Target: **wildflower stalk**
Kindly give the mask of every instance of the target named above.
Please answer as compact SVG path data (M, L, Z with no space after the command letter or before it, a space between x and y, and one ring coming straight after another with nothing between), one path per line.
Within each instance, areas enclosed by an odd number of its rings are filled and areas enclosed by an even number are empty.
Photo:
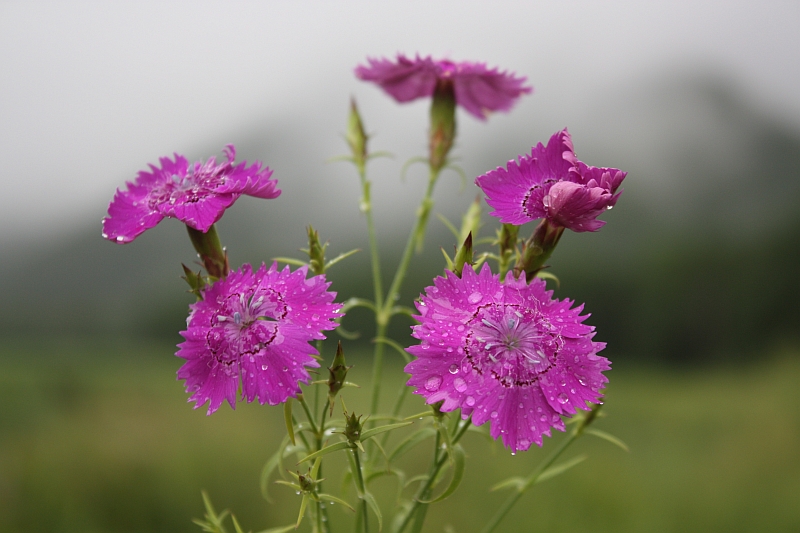
M363 533L368 533L369 531L367 502L365 497L366 491L366 485L364 480L359 455L359 450L354 447L350 450L352 455L351 469L353 470L353 477L355 481L360 500L356 524L356 531L363 531Z
M589 412L577 423L575 428L546 459L526 478L524 482L514 489L511 495L502 505L494 516L480 533L491 533L498 525L523 494L532 486L536 483L539 478L575 440L582 436L586 427L593 422L597 415L602 404L595 404Z
M440 450L441 442L440 440L441 436L438 431L435 438L434 459L425 482L418 490L407 513L394 533L402 533L414 518L414 528L412 531L420 532L427 510L428 504L424 503L429 497L435 480L448 459L447 450ZM471 424L471 417L460 425L457 429L451 440L451 444L454 445L462 438Z

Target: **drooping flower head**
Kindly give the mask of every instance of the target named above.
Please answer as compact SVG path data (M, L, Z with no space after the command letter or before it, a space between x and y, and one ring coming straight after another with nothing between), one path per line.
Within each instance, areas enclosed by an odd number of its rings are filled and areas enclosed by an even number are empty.
M433 60L430 56L422 58L418 55L413 60L399 53L396 60L368 58L368 66L359 65L355 70L356 76L361 80L375 82L400 103L406 102L419 98L432 96L438 85L451 83L455 94L456 103L478 119L485 120L489 112L498 111L508 111L520 96L531 92L532 88L525 85L526 78L521 78L507 72L501 72L496 68L489 69L484 63L466 62L454 62L447 60Z
M596 231L606 224L598 216L615 205L621 192L616 192L627 174L617 169L592 167L578 160L575 155L569 132L565 129L552 136L546 147L540 143L533 147L530 155L520 157L519 162L509 161L505 169L500 167L476 178L475 182L486 194L487 203L495 209L491 214L505 223L520 225L536 219L545 218L557 226L564 227L577 232Z
M601 397L600 390L607 379L601 372L610 368L609 360L596 354L605 347L605 343L593 342L594 328L582 323L588 315L581 316L582 306L571 308L573 301L553 299L543 280L537 278L527 285L523 277L515 280L509 275L503 283L484 265L478 274L467 264L460 278L450 272L444 277L437 277L417 304L419 325L413 327L413 336L422 342L406 349L417 358L404 368L411 375L408 384L429 403L443 401L441 411L450 411L460 408L462 417L472 416L473 423L479 425L490 421L492 438L502 437L503 443L513 452L527 450L533 442L541 446L543 434L549 436L552 428L565 430L561 415L572 415L579 409L588 409L586 402L595 402Z
M130 242L143 232L155 226L165 217L177 218L192 228L205 233L242 194L266 199L275 198L280 195L276 180L270 179L272 172L268 167L261 168L261 163L257 161L248 167L246 160L234 165L236 153L233 145L228 145L224 152L228 161L217 164L215 157L211 157L206 163L198 162L190 165L184 156L174 153L174 161L166 157L160 159L160 168L150 164L150 172L141 170L134 182L127 182L127 190L118 189L108 208L108 216L103 219L103 237L121 244Z
M307 367L318 367L319 363L311 356L318 352L309 344L310 340L325 338L321 331L334 329L337 325L333 321L342 305L333 303L336 294L327 290L329 285L323 274L306 278L307 266L290 273L289 266L279 271L275 263L268 269L264 264L254 273L250 265L246 265L204 289L201 294L203 299L191 305L186 330L180 333L186 340L180 344L176 355L187 361L178 371L178 379L186 379L186 391L192 394L189 399L197 408L209 401L208 414L215 412L225 399L235 409L237 391L241 382L243 400L250 402L256 399L262 404L275 405L300 392L299 383L308 383L310 379Z

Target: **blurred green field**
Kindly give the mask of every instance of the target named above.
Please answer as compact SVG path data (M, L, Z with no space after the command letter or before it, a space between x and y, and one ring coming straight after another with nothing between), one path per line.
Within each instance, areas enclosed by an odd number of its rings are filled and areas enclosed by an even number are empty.
M300 500L289 488L274 486L275 504L265 503L259 492L260 470L284 434L281 408L241 404L234 413L226 406L210 418L188 406L181 384L173 378L180 361L173 357L171 345L105 343L98 341L65 340L60 342L3 343L0 353L0 532L200 532L190 519L202 516L201 489L207 490L218 508L231 508L245 528L255 531L293 521ZM594 437L584 437L564 457L587 454L589 459L564 475L539 485L526 494L499 529L505 532L581 532L800 531L800 356L789 351L737 368L708 367L662 370L618 364L610 374L605 414L596 426L617 435L631 447L630 454ZM563 435L545 441L545 447L511 457L504 449L470 433L463 440L469 456L465 480L454 496L430 509L426 531L467 533L479 530L506 494L486 492L487 487L509 476L529 473ZM403 465L412 474L428 469L427 443ZM401 382L399 365L391 365L383 392L388 402ZM331 520L345 533L352 526L349 512L334 507ZM359 411L367 388L346 390L347 407ZM395 488L389 479L378 482L375 488L387 505ZM351 376L366 387L366 364L357 365ZM329 467L325 478L337 485L341 473ZM423 409L417 397L407 403L412 413Z

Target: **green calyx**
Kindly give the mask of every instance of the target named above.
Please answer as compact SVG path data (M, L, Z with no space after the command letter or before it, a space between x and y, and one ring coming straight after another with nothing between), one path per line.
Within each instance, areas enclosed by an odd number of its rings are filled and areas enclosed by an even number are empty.
M433 172L438 172L446 163L448 154L453 145L456 134L455 109L456 105L455 95L452 80L442 79L437 82L433 96L430 115L431 123L429 142L430 153L429 158L429 163Z
M339 342L336 354L332 364L328 369L329 373L328 385L329 391L328 395L330 408L330 413L332 414L335 397L344 385L347 374L349 370L353 366L346 366L341 342Z

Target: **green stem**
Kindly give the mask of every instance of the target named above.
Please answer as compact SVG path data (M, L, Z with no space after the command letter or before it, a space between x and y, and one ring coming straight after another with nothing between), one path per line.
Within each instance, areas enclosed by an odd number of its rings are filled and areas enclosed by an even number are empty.
M399 527L395 533L402 533L414 517L421 512L420 506L427 508L428 504L421 503L429 498L429 493L438 474L441 469L447 461L447 451L439 451L440 441L440 435L437 431L435 442L435 450L433 463L426 481L420 488L415 496L411 506ZM455 445L464 435L471 424L471 418L461 424L452 438L452 444ZM422 525L421 521L415 520L415 531L421 530ZM424 514L422 514L422 519L424 522Z
M399 298L399 293L407 272L414 251L424 235L426 225L433 205L432 194L440 171L431 167L429 173L429 179L425 194L417 211L417 220L410 234L404 251L387 294L386 299L380 304L376 302L378 310L376 318L377 325L376 332L376 337L383 337L392 315L391 311L395 301ZM379 404L379 392L382 374L383 343L376 343L373 360L372 392L371 399L371 413L377 413Z
M320 433L316 423L315 419L308 406L303 395L299 394L297 398L303 408L313 432L315 435L319 435Z
M354 471L354 478L356 482L360 498L360 515L362 516L363 524L363 532L368 533L369 529L368 522L368 512L366 500L364 496L366 493L366 486L363 478L360 460L358 450L354 448L351 450L354 461L353 465Z
M576 428L567 438L563 440L557 449L553 451L549 457L538 466L530 476L526 479L524 484L517 488L503 504L491 520L482 531L482 533L490 533L496 528L508 512L515 504L526 490L532 486L546 469L550 467L555 460L583 433Z

